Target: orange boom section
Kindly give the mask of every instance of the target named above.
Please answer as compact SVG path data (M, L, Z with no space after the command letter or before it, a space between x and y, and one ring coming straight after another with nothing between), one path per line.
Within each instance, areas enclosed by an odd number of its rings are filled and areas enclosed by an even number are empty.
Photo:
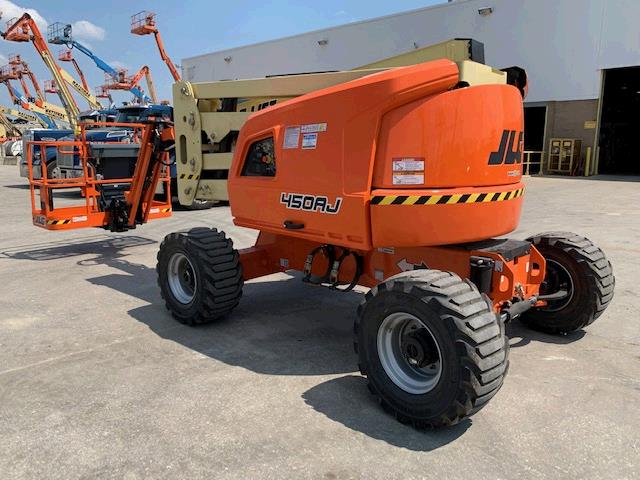
M520 182L523 117L521 98L517 88L506 85L486 85L458 88L459 74L457 66L447 59L394 69L314 92L266 109L251 116L240 133L229 178L229 196L235 224L265 231L364 251L383 246L417 246L450 244L484 239L511 231L515 228L520 214L523 188Z

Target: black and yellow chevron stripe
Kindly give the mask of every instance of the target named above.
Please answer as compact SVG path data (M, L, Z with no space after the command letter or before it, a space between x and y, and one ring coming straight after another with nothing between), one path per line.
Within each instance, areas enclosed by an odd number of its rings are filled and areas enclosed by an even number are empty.
M409 196L401 195L391 195L373 196L371 199L371 205L442 205L480 203L496 202L510 200L520 197L524 194L524 188L520 188L512 191L465 194L422 195L413 195Z
M70 219L64 219L62 220L47 220L47 225L64 225L69 224L73 221Z
M194 180L198 180L199 179L199 175L195 174L188 174L190 175L184 174L180 174L180 179Z
M169 208L164 208L159 211L162 213L166 213L172 210L170 209L172 208L167 207Z

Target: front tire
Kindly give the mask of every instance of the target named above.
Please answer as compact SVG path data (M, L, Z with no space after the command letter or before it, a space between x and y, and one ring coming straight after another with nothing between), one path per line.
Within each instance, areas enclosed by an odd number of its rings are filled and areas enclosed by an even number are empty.
M547 265L545 279L540 294L550 294L562 289L569 293L565 299L549 302L547 306L530 310L521 316L521 321L533 329L553 334L567 333L581 329L591 324L604 312L614 295L615 279L611 265L603 251L585 237L570 232L547 232L526 239L536 247L545 259Z
M167 235L161 245L157 257L157 266L158 282L162 296L168 309L177 320L188 325L194 325L208 323L225 316L239 303L243 285L242 271L238 252L233 247L233 242L221 231L201 227Z
M509 346L502 322L487 298L482 296L470 281L461 279L454 273L431 270L419 270L397 274L370 290L358 310L354 343L362 374L367 376L371 392L376 395L383 408L404 423L411 423L418 428L452 425L480 410L500 389L507 371Z

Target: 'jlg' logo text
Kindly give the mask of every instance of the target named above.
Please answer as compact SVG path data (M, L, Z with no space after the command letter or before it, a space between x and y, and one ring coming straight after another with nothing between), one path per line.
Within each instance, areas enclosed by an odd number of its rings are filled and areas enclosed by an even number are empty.
M523 132L519 132L512 130L504 130L502 134L500 145L498 150L490 153L488 160L488 164L490 165L513 164L522 162L522 150ZM515 142L516 136L517 134L517 142ZM514 151L514 142L516 143Z
M327 196L319 196L282 192L280 198L280 203L284 204L287 208L295 210L300 210L330 214L337 214L342 204L342 198L338 197L336 198L335 203L331 204Z

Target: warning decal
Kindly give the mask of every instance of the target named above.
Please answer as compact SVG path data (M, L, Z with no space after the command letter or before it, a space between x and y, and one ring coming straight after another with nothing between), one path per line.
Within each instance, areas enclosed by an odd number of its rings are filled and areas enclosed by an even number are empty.
M424 172L393 172L393 185L407 185L424 184Z
M424 158L418 157L405 157L401 158L392 158L392 181L394 185L410 185L423 184L425 180L425 162Z
M394 158L392 162L393 164L393 172L420 171L424 171L424 158Z

